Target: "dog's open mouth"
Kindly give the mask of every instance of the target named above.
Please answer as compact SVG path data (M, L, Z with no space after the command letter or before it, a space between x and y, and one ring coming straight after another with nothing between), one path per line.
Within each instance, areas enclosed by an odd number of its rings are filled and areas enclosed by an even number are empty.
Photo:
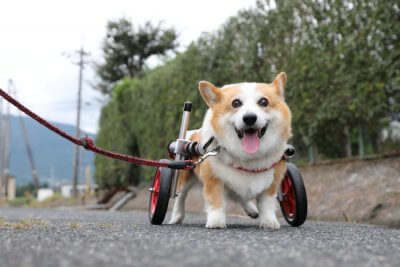
M253 154L257 152L260 144L260 140L267 130L268 124L265 125L265 126L259 129L253 128L252 127L246 128L240 130L235 127L235 129L239 139L241 139L242 143L242 146L245 152L249 154Z

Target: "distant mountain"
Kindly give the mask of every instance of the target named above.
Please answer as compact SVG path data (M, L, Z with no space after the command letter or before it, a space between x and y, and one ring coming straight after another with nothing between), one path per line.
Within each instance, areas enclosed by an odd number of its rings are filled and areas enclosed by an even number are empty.
M30 118L23 117L27 130L31 147L33 152L34 159L39 176L41 182L47 182L52 185L71 182L73 169L74 145L68 141L49 130ZM32 181L31 171L20 124L19 118L15 116L11 116L11 138L10 161L10 174L16 177L17 184L20 185L28 183ZM81 146L80 153L80 163L79 178L81 182L84 182L84 170L87 165L91 166L92 175L94 172L94 153L85 150ZM58 127L66 132L75 136L75 126L58 123L53 123ZM88 134L90 137L95 138L94 134ZM88 133L82 132L82 136Z

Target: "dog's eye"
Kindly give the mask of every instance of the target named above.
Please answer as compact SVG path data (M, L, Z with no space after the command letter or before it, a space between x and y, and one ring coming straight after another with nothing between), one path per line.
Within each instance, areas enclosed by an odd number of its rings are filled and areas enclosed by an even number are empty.
M262 98L258 101L258 105L260 105L262 107L267 107L269 103L267 99L263 97L264 98Z
M236 99L232 101L232 106L233 108L237 108L241 106L242 104L242 102L238 99Z

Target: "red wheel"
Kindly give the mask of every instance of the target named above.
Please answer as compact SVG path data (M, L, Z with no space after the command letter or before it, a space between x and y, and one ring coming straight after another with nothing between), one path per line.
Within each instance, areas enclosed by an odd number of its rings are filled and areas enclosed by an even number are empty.
M297 167L292 163L287 163L287 170L284 178L281 184L281 190L279 198L281 209L284 217L287 222L292 226L296 227L302 225L305 221L307 217L307 197L302 177Z
M281 184L282 194L283 200L282 198L281 205L282 209L287 218L288 218L293 221L295 214L296 210L296 206L294 193L293 186L291 180L288 176L288 174L286 174Z
M155 174L154 181L151 194L150 203L150 213L153 214L154 214L156 206L158 199L160 187L161 173L159 169L157 169Z
M172 170L168 168L157 167L153 180L153 183L150 189L149 212L149 219L152 224L162 224L166 214L168 206L169 201L171 184L172 178Z

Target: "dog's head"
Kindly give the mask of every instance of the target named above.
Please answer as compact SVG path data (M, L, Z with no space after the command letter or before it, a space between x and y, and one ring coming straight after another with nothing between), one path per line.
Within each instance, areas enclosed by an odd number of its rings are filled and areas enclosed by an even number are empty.
M246 159L263 157L269 153L280 149L287 141L291 136L291 114L289 109L284 100L284 90L287 78L285 73L280 73L271 84L257 83L244 83L229 85L219 88L208 82L202 80L199 84L199 89L201 94L211 111L210 124L219 143L224 147L232 154L240 158Z

